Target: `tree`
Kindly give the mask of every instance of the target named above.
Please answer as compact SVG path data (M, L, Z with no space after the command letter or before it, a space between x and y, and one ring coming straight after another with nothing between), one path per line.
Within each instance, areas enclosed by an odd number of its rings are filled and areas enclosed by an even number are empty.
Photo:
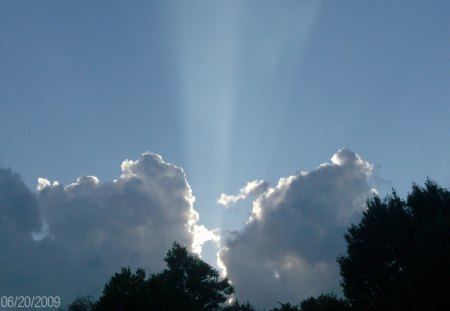
M235 301L234 303L224 307L224 308L220 309L223 311L256 311L256 309L248 302L247 302L244 304L239 303L239 301Z
M129 268L122 268L121 272L115 274L105 286L103 294L95 306L96 311L148 310L167 311L183 310L188 311L207 311L218 310L220 305L226 301L227 297L233 293L234 289L226 278L221 278L219 272L196 256L189 254L186 248L175 242L171 250L169 250L165 259L167 266L162 272L152 275L146 280L144 270L138 268L134 274Z
M67 310L70 311L90 311L94 310L94 305L95 305L92 297L90 296L81 296L83 297L78 297L69 305Z
M299 311L298 307L289 303L283 303L279 302L277 303L281 306L278 308L278 307L271 310L269 311Z
M317 298L311 297L302 301L300 304L300 311L347 311L351 309L347 301L343 300L342 298L338 298L333 294L322 294Z
M367 207L359 224L351 226L345 236L347 244L347 254L338 258L340 266L344 293L354 310L450 310L450 284L449 280L450 272L450 192L428 179L424 188L414 184L405 201L394 192L383 200L376 196L367 201Z
M172 248L168 253L165 259L168 267L161 272L152 276L149 280L149 287L152 307L156 310L183 310L187 311L208 310L217 310L221 304L225 302L228 296L234 293L234 289L227 278L221 278L219 272L196 256L189 254L185 247L180 246L178 243L174 243Z
M428 180L423 188L414 183L411 194L407 198L407 207L412 219L414 231L413 237L414 241L412 249L407 282L412 285L410 289L411 300L418 310L450 310L450 236L450 191L442 188L432 181Z
M142 269L137 269L135 273L131 272L130 268L122 268L120 273L115 273L109 282L104 286L103 294L99 299L95 307L95 311L109 311L146 310L148 306L148 287L145 278L145 271Z

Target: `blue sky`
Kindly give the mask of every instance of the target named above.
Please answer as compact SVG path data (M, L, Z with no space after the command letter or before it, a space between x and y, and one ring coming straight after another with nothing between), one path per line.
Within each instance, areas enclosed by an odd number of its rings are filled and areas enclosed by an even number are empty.
M102 182L116 179L121 175L120 165L124 159L136 160L145 150L159 154L166 161L183 168L196 200L194 207L200 217L199 223L211 229L241 230L252 210L252 201L239 202L237 208L224 209L216 202L222 193L234 194L249 181L260 179L276 185L279 179L303 170L311 171L327 161L341 148L347 147L375 166L369 184L385 195L393 186L404 196L413 182L423 183L428 176L447 188L450 184L450 87L450 12L450 2L437 1L257 1L98 1L94 2L30 1L4 1L0 3L0 143L0 167L9 167L20 175L30 189L35 189L38 176L69 185L82 175L96 175ZM216 249L210 244L204 255L209 262L214 262Z

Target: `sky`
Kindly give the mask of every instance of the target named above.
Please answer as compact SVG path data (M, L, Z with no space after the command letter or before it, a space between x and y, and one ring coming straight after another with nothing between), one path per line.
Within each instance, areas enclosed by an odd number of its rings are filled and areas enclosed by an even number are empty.
M236 288L237 298L266 308L281 300L295 303L308 296L332 290L339 293L339 274L335 258L346 250L342 236L350 223L359 220L366 198L374 194L387 195L393 187L404 197L414 181L422 185L428 176L444 187L450 187L450 61L450 3L446 1L235 1L44 1L0 1L0 179L1 247L10 251L0 254L0 292L25 295L61 295L68 304L75 295L99 295L106 280L122 266L143 267L155 273L164 267L162 259L175 239L199 253L204 260L227 273Z

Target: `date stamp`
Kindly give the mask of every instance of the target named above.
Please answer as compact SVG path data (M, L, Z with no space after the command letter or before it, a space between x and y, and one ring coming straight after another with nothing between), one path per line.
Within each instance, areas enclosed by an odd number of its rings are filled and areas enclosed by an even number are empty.
M59 308L61 305L61 300L59 296L0 296L0 309L18 309L27 308L25 309L33 308L40 309Z

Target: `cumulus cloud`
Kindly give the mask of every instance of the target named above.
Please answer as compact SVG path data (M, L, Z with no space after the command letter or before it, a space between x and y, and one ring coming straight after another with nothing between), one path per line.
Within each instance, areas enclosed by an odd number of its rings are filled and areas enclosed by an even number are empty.
M248 300L261 307L268 307L279 301L290 301L296 303L310 295L317 295L323 292L332 291L339 292L339 270L335 258L345 250L344 233L349 224L358 220L363 209L366 198L374 192L369 186L368 182L374 167L349 149L341 149L332 158L332 163L323 164L310 172L302 172L286 178L281 178L276 186L267 188L254 200L252 213L243 229L233 234L225 243L219 254L220 265L225 268L228 276L236 287L237 298L243 301Z
M19 176L8 169L0 169L0 246L1 250L0 261L0 292L4 295L8 294L8 284L13 284L16 289L20 290L26 282L33 278L32 273L23 273L17 274L18 271L26 271L34 268L30 265L30 252L34 254L36 244L32 238L31 233L41 230L41 219L38 202L34 194L29 191Z
M229 207L234 204L240 200L246 199L250 195L257 195L266 191L269 185L266 181L262 180L255 180L247 183L244 187L240 189L239 193L236 195L230 195L222 194L217 201L217 203L226 206L224 207Z
M0 246L2 250L0 284L0 293L7 295L60 295L66 304L77 295L89 294L96 295L100 293L105 282L122 266L143 267L148 271L157 272L164 267L163 258L175 240L199 252L203 243L209 240L218 241L217 233L197 224L199 217L193 206L195 199L182 168L166 162L158 155L146 152L136 161L127 160L122 163L122 173L118 179L110 182L101 182L96 176L82 176L72 184L64 185L39 177L36 193L30 191L17 175L8 170L0 169Z

